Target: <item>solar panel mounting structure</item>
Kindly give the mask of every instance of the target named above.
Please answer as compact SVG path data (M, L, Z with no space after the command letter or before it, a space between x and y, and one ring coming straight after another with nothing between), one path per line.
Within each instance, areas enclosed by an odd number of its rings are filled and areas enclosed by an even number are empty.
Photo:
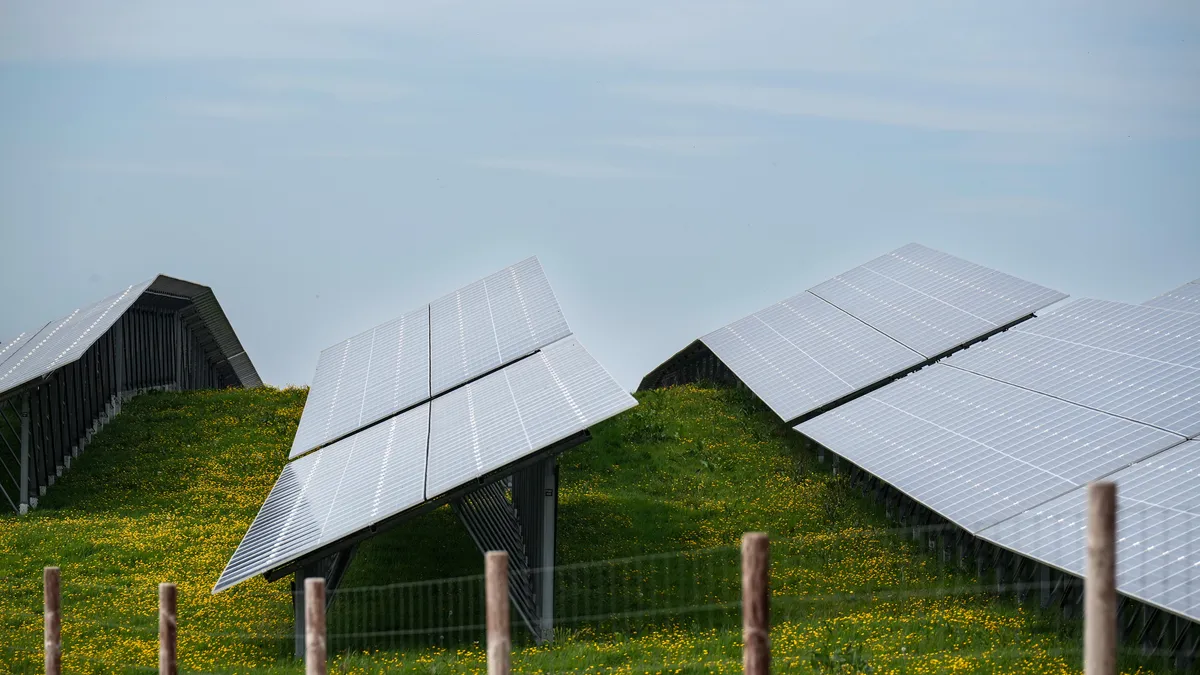
M729 375L747 386L784 421L793 425L842 404L953 351L1030 318L1034 312L1064 298L1064 294L917 244L909 244L820 284L804 292L709 333L648 375L640 388L654 388L686 380Z
M549 640L553 627L554 524L557 510L557 454L587 440L589 427L636 404L571 334L537 259L530 258L322 352L313 386L287 465L212 591L219 592L261 573L270 581L295 571L299 589L305 576L325 576L331 601L357 543L388 527L449 502L480 551L503 549L510 553L510 591L514 606L537 640ZM302 622L297 614L297 651L303 643Z
M261 385L261 381L210 287L162 275L130 286L100 301L77 308L65 316L0 342L0 475L0 496L15 512L24 513L38 505L38 501L89 444L97 433L129 399L148 390L178 390Z

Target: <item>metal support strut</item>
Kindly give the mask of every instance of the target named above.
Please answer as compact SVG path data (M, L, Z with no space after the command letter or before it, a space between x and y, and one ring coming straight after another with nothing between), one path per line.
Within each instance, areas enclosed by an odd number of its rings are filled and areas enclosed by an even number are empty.
M539 645L551 641L553 637L554 577L558 473L557 462L553 457L547 457L515 472L512 476L484 486L452 502L453 508L480 551L503 550L509 553L509 592L512 603Z

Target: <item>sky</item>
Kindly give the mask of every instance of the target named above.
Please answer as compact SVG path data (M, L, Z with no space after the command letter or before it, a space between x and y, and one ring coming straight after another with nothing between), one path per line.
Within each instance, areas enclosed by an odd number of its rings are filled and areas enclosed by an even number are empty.
M633 389L644 374L699 336L912 240L1077 296L1140 302L1200 276L1200 3L1182 2L689 2L509 0L505 3L281 0L226 2L0 1L0 339L27 330L161 272L211 286L265 382L278 385L308 383L321 349L533 254L541 259L574 333L623 385Z

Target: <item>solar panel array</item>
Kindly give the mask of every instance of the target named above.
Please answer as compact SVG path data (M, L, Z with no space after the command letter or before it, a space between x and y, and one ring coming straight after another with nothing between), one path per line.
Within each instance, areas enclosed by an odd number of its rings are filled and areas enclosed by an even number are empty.
M93 304L80 308L63 318L46 324L40 331L12 341L6 347L0 363L0 393L14 389L79 358L99 337L105 333L140 296L151 285L150 281L130 286L123 291Z
M1037 317L948 358L948 364L1098 410L1191 437L1200 433L1200 315L1100 300L1079 300L1048 314Z
M1200 618L1200 441L1188 441L1106 477L1118 484L1118 523L1117 585L1121 592L1188 617ZM983 538L1077 575L1085 574L1086 510L1086 488L1079 488L981 532Z
M293 460L284 470L212 591L216 593L253 576L287 564L363 530L501 471L637 404L572 336L536 257L529 259L324 351L292 450ZM305 450L332 441L310 453Z
M1150 300L1144 303L1145 305L1167 309L1196 313L1200 313L1200 278Z
M1167 448L1183 440L1174 434L1088 409L937 363L798 426L798 430L973 533L1094 479Z
M934 357L1013 322L1066 297L1061 293L917 244L910 244L814 287L811 292L926 357Z
M1064 298L1063 294L916 244L910 244L836 277L794 297L735 322L701 338L706 346L785 421L795 420L1023 318L1041 308Z
M1200 314L1151 306L1082 299L1019 324L936 363L796 427L800 431L967 530L1001 546L1076 574L1084 573L1085 483L1106 477L1119 483L1118 591L1200 621L1200 444L1186 439L1200 435Z
M923 361L923 357L821 299L806 292L760 311L704 336L702 341L783 420L790 420Z
M293 458L518 359L571 334L538 260L532 257L322 352L290 454Z

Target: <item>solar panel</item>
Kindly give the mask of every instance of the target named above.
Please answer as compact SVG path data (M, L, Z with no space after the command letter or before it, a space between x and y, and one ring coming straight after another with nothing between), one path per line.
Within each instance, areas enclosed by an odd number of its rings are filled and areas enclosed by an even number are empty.
M951 356L945 363L1085 406L1137 421L1190 437L1200 434L1200 315L1100 300L1079 300L1048 314L1044 314Z
M54 371L61 365L72 362L78 358L132 306L151 283L147 281L129 287L122 292L95 303L76 310L62 319L49 323L35 335L12 347L14 351L0 366L0 394Z
M941 364L935 364L795 427L802 433L973 533L1182 441L1177 435L1082 407Z
M1167 309L1196 313L1200 313L1200 279L1198 279L1150 300L1144 303L1145 305Z
M45 326L37 330L19 334L14 338L5 342L0 345L0 367L14 354L21 352L21 347L47 327Z
M570 330L538 260L532 257L434 301L430 306L432 392L435 396L569 335Z
M1063 294L916 244L910 244L810 289L813 293L926 357L934 357L1029 315L1039 309L1065 298Z
M429 419L429 404L424 404L287 464L213 589L214 593L288 562L422 503Z
M425 495L434 498L534 453L635 405L636 401L616 383L573 337L544 348L533 356L470 383L432 401L428 465Z
M327 349L321 353L312 386L288 457L293 458L429 398L429 309L424 306Z
M1189 441L1150 457L1105 478L1118 484L1117 537L1117 589L1122 593L1195 620L1200 620L1200 442ZM982 531L979 535L992 542L1077 575L1085 575L1086 515L1086 488L1079 488Z
M806 291L735 322L701 338L704 343L783 420L791 420L923 361L923 357Z

